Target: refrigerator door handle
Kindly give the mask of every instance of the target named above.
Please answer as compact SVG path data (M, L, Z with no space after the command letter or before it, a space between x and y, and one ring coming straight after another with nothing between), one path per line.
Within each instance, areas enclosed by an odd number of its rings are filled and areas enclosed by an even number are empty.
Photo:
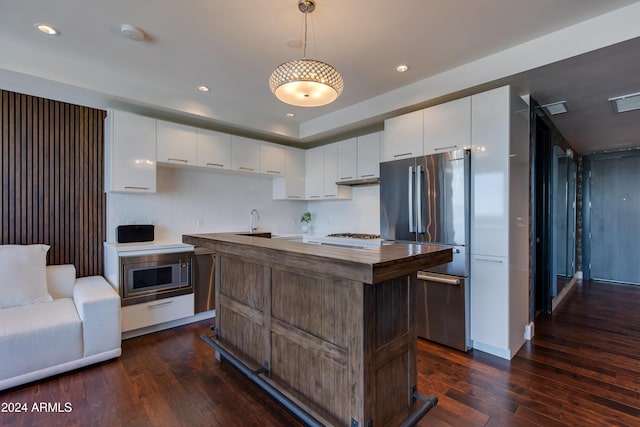
M460 279L455 277L449 276L444 277L440 275L433 275L425 272L419 271L417 274L417 279L427 281L438 283L456 286L460 286Z
M422 203L422 190L421 190L423 179L425 172L424 166L420 165L417 168L416 177L415 175L416 183L415 202L416 206L417 228L417 233L423 233L426 231L423 224Z
M415 194L414 196L413 186L415 178L415 174L414 167L410 165L408 172L408 207L409 219L408 224L409 228L409 232L415 232L416 230L414 220L414 200Z

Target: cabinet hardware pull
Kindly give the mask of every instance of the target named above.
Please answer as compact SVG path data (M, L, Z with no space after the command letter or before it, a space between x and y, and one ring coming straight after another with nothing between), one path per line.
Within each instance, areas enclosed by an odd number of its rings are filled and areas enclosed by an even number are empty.
M499 259L493 259L487 258L475 257L476 260L479 261L497 263L503 263L503 260Z
M241 170L250 171L254 171L254 168L250 168L241 166L237 169Z
M324 197L336 197L336 194L325 194Z
M353 177L349 176L345 177L341 177L340 180L353 179Z
M278 174L278 176L281 172L280 171L268 170L267 169L267 173L270 174Z
M295 199L300 199L300 196L287 196L288 198Z
M374 174L367 174L363 175L360 175L360 178L374 177L376 175Z
M452 145L454 146L440 147L434 148L434 152L435 151L445 150L455 148L459 147L456 145Z
M186 163L184 164L188 163L188 160L176 158L168 158L168 161L175 161L177 162Z
M208 163L205 165L209 166L222 167L224 167L224 165L219 163Z
M394 158L406 156L414 154L411 152L406 152L408 153L397 154L393 156Z
M148 187L132 186L126 186L123 188L128 189L133 189L142 190L146 190L150 189Z
M316 195L313 195L309 196L309 198L319 198L322 196Z
M147 305L148 308L151 309L166 305L171 303L175 301L171 300L168 300L170 301L159 302L161 303L151 304Z

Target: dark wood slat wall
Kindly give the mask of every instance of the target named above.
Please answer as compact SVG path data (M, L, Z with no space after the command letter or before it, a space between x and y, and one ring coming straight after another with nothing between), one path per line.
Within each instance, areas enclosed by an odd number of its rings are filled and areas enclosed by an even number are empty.
M42 243L50 245L48 264L75 264L78 277L103 274L103 244L106 234L106 199L103 189L103 125L106 111L0 90L2 101L0 105L0 138L2 159L0 163L0 204L2 216L0 231L0 244L27 244Z

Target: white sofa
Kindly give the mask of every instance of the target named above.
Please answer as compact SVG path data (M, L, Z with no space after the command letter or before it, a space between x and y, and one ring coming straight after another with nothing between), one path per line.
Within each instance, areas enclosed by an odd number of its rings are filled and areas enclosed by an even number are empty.
M76 279L76 271L73 265L46 266L46 287L48 291L45 301L0 308L0 391L5 389L120 356L121 352L120 311L120 297L101 275ZM12 291L5 286L3 291L7 294ZM0 281L7 279L0 276Z

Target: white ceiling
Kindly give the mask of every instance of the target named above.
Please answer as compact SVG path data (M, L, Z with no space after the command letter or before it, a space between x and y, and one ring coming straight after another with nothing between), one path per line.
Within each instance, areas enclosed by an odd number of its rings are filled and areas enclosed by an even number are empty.
M578 153L640 146L640 111L614 115L607 98L640 91L640 2L627 0L348 0L317 0L317 9L310 17L308 57L330 63L340 71L345 81L345 91L334 104L315 108L291 107L280 102L270 93L267 82L271 71L281 63L302 57L302 49L288 47L302 38L303 16L297 9L297 0L271 0L260 2L201 0L111 0L102 2L82 0L0 0L0 88L102 108L116 108L293 145L310 146L378 127L386 117L507 83L513 85L522 95L529 94L541 104L566 99L570 112L552 119ZM119 36L118 27L123 23L134 24L146 32L146 41L136 42ZM33 27L36 22L45 22L61 30L61 36L44 36ZM401 63L411 66L409 72L399 75L394 68ZM198 85L209 85L211 92L204 94L197 90ZM293 119L285 116L288 111L297 114Z

